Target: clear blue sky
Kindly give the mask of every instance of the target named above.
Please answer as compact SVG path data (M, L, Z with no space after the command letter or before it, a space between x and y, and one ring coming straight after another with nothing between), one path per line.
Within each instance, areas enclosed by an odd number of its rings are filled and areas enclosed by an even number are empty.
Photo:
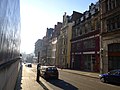
M54 28L54 25L58 22L62 22L64 12L67 12L68 15L71 15L73 11L81 12L82 13L87 10L88 10L90 4L93 3L97 2L99 0L20 0L21 19L21 52L32 53L34 52L34 45L37 40L38 39L42 39L44 35L45 37L46 32L46 28Z

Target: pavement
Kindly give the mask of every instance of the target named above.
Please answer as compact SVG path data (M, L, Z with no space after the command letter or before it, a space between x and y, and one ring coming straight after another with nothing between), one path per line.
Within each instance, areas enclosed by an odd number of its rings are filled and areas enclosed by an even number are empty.
M53 89L46 84L47 81L40 77L40 82L37 82L36 79L36 73L31 71L32 70L28 70L28 72L26 68L29 68L27 67L23 64L20 70L18 78L16 85L15 90L51 90ZM89 72L75 70L65 69L59 69L58 67L58 70L61 70L65 72L76 74L85 76L93 78L97 78L98 80L99 76L99 73ZM33 65L34 68L36 68L36 65Z
M30 70L32 68L26 69L29 67L27 67L23 64L20 70L17 81L16 86L14 90L45 90L44 85L43 87L41 82L37 82L36 79L36 73L35 73Z

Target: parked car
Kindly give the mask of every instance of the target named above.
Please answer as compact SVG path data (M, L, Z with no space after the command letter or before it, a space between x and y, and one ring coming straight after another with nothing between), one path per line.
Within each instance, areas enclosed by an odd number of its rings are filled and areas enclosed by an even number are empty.
M48 79L53 78L58 79L59 75L57 68L54 66L41 66L40 69L40 76L44 78L44 79Z
M32 67L32 63L26 63L25 66L30 67Z
M107 82L120 83L120 69L116 69L118 70L113 70L109 72L104 74L100 74L99 76L101 81L103 82Z

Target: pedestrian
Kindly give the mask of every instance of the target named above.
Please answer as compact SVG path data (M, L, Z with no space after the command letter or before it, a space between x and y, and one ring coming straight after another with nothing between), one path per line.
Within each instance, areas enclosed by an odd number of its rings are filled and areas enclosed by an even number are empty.
M37 74L36 81L39 82L40 72L40 66L41 66L39 62L37 65Z

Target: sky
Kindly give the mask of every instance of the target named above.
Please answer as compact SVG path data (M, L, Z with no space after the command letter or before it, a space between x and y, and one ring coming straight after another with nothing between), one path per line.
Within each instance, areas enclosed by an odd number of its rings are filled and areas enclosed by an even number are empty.
M42 39L46 34L47 27L48 28L54 28L54 25L58 23L56 22L62 22L64 13L65 11L67 14L68 15L72 15L73 11L81 12L82 13L87 10L89 9L89 5L92 3L95 3L99 0L20 0L20 4L21 22L21 45L20 50L22 54L23 52L27 54L34 53L34 47L35 43L38 39Z

